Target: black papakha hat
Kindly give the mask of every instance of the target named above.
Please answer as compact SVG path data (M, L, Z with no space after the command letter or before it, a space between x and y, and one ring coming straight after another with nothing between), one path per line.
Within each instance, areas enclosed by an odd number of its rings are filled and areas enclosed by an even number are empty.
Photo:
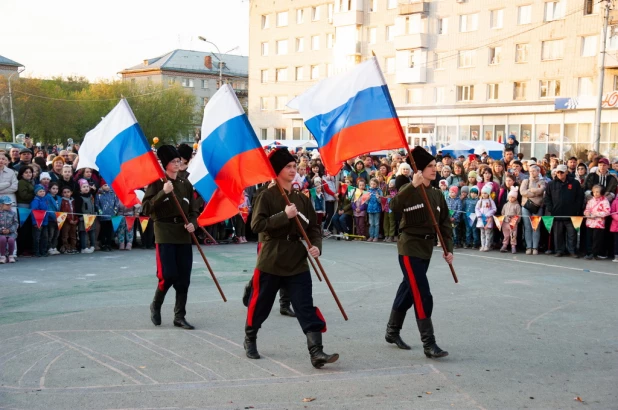
M274 170L277 176L290 162L295 162L295 158L291 155L287 148L279 148L271 152L269 156L269 160Z
M164 170L170 162L176 158L181 158L180 154L174 146L170 145L162 145L157 151L157 155L162 164Z
M182 159L189 161L191 160L193 152L193 148L191 147L187 144L180 144L178 147L178 151Z
M421 171L425 169L431 162L436 158L429 153L423 148L417 145L412 152L412 156L417 167L417 169Z

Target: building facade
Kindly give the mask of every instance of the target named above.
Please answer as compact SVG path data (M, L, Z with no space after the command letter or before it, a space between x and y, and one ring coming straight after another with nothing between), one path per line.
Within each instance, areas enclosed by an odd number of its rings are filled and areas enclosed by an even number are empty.
M525 156L540 156L548 152L565 155L577 155L592 146L603 20L604 4L596 0L531 1L461 0L420 1L402 0L343 0L327 1L305 0L253 0L251 5L249 81L252 91L249 101L250 120L261 138L305 139L310 137L298 114L285 107L285 103L323 78L340 73L375 54L382 68L408 141L412 145L445 145L461 139L503 141L510 134L517 136ZM618 20L612 15L608 32L604 82L605 108L602 113L600 151L606 155L618 156L618 111L611 92L618 90Z
M23 67L23 65L19 63L7 58L0 55L0 76L8 77L14 73L18 72L19 67ZM19 76L19 73L15 75Z

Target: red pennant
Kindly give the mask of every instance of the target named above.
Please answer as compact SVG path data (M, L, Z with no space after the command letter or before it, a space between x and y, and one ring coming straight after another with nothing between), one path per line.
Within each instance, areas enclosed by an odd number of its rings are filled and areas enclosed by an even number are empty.
M38 227L41 228L43 222L47 211L43 210L33 210L32 212L36 221Z
M130 231L132 230L136 219L136 217L128 216L125 217L125 218L127 226L127 230Z
M510 217L509 226L510 224L511 229L515 229L517 223L520 217L517 215L515 215Z

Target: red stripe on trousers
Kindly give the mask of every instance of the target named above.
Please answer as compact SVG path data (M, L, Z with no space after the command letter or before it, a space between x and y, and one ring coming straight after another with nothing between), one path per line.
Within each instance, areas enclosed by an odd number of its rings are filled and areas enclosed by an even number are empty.
M162 264L160 256L159 244L156 244L156 254L157 276L158 280L159 278L159 282L158 284L159 290L164 291L165 283L164 285L164 280Z
M404 256L404 263L409 280L414 301L414 305L418 315L418 319L426 319L426 316L422 302L421 296L414 275L411 265L409 256Z
M316 307L316 314L320 320L321 320L324 322L324 326L322 330L321 329L321 333L325 333L327 330L326 321L324 317L318 307Z
M254 270L254 274L252 280L253 281L252 286L252 294L248 310L247 322L248 326L252 326L253 316L257 302L257 300L259 293L259 280L260 272L256 267ZM257 248L257 254L259 255L262 247L262 243L258 241Z

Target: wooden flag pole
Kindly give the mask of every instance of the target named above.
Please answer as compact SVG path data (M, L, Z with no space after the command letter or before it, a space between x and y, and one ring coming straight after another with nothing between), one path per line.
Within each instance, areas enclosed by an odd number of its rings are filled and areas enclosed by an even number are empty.
M329 279L324 270L319 259L320 258L315 258L315 262L316 262L336 302L346 322L348 319L347 315L336 294L331 284ZM312 245L297 215L295 219L297 226L301 233L308 247L311 249ZM285 191L276 179L275 181L277 186L285 200L287 205L290 206L292 205ZM316 274L318 272L316 269Z
M210 265L204 253L194 232L191 232L190 234L194 243L197 247L208 270L224 302L228 302ZM172 189L171 195L182 217L186 226L190 223L187 218L173 190ZM163 182L169 182L166 176L163 177Z
M322 282L322 279L310 255L309 255L308 259L310 263L312 268L320 282ZM309 244L308 246L310 247Z

